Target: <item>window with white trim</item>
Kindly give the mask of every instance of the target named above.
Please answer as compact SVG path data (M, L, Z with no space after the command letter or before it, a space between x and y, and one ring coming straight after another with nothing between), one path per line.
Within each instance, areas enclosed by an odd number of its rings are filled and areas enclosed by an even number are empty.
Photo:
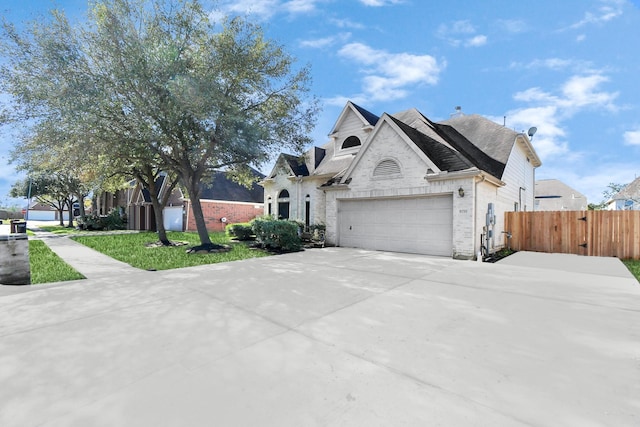
M350 136L346 138L342 144L341 149L346 149L360 146L361 142L359 138L355 136Z

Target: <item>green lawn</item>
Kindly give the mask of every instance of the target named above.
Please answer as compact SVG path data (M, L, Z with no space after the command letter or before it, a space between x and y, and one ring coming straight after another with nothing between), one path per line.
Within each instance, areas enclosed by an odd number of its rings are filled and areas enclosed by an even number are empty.
M223 232L210 234L212 242L218 244L225 244L231 246L232 250L224 253L206 254L187 254L185 249L200 244L197 233L179 232L168 232L169 239L174 242L188 242L188 246L160 247L145 247L149 243L157 242L157 233L143 232L132 234L120 234L97 236L72 236L74 240L118 260L122 261L134 267L147 270L163 270L232 261L250 258L268 256L268 252L249 248L247 244L240 242L233 242Z
M31 284L39 284L53 282L83 279L86 278L66 263L56 254L41 240L29 240L29 252Z
M40 228L38 229L56 234L74 234L79 232L79 230L65 226L55 225L42 225L37 227Z
M640 282L640 260L623 260L623 262L627 267L631 273L635 276L638 281Z

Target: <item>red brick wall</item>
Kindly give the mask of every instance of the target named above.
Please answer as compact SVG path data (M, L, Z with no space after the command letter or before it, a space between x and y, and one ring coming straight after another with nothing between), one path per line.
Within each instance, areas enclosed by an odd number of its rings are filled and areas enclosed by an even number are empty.
M263 215L263 204L230 202L211 201L201 200L201 203L206 224L209 231L224 231L227 224L232 223L237 223L248 222L258 216ZM190 200L187 207L188 213L187 225L186 229L189 231L195 231L196 227ZM224 217L228 220L224 224L220 219Z

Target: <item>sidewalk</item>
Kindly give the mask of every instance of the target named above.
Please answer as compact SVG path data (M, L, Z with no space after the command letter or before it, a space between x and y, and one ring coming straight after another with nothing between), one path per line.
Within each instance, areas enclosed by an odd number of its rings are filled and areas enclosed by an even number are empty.
M32 239L40 239L55 253L68 264L88 279L111 277L116 275L140 272L141 270L133 267L123 262L114 259L95 250L74 241L67 235L59 235L41 230L36 226L27 227L36 234Z
M125 263L114 259L77 242L69 238L68 235L59 235L42 230L38 228L38 222L33 223L29 220L28 225L28 229L35 233L35 236L29 236L29 239L36 239L41 240L55 253L68 264L88 279L96 279L114 277L120 275L124 275L141 272L142 270L132 267ZM0 224L0 234L10 234L10 225L6 224ZM11 287L15 292L36 289L29 286Z

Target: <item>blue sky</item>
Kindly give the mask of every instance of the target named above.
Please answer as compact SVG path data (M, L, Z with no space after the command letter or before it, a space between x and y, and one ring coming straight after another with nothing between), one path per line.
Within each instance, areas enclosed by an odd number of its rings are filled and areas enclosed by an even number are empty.
M313 76L313 92L322 102L323 108L313 135L316 145L322 145L345 103L348 99L376 114L393 113L414 107L433 120L445 120L459 105L465 114L481 114L518 131L525 131L533 126L539 128L532 142L544 164L535 172L538 179L557 178L588 196L589 202L599 202L608 182L628 183L640 174L640 48L640 0L540 0L533 2L506 0L221 0L211 14L214 19L223 14L239 14L262 24L268 37L277 40L303 64L310 64ZM18 23L44 13L55 4L75 19L82 19L86 10L86 0L25 0L21 2L0 0L2 13L11 21ZM10 201L6 196L9 185L19 177L5 159L11 139L5 135L0 141L0 203Z

